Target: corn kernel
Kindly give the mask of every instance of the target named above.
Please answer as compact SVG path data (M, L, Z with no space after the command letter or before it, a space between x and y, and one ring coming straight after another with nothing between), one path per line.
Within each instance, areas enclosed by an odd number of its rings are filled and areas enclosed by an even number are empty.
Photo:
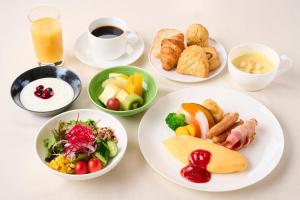
M60 155L54 159L49 163L48 164L49 167L60 172L65 173L70 173L70 174L74 173L74 170L71 168L75 168L75 165L72 163L70 163L70 160L62 155Z

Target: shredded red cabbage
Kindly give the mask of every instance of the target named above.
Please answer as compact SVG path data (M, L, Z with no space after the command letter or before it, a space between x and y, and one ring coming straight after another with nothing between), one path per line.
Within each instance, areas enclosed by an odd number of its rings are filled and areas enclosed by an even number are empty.
M87 153L91 152L91 148L94 144L95 138L96 140L96 135L91 128L88 127L84 125L78 124L75 125L75 126L71 128L68 132L65 133L65 137L67 141L67 142L65 146L66 152L65 150L65 155L69 155L71 153L75 153L80 152Z

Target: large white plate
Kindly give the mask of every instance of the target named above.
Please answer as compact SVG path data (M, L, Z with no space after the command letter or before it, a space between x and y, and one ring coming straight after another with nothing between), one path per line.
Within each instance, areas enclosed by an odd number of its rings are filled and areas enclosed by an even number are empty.
M284 146L284 139L281 127L275 116L261 103L251 97L235 91L227 89L214 87L197 87L193 88L189 88L168 94L156 102L146 113L142 119L138 131L139 143L143 156L152 168L164 177L173 182L184 187L204 191L230 191L246 187L259 181L269 174L275 167L278 163L282 155ZM173 131L169 129L165 123L165 118L169 112L176 112L183 102L196 102L201 103L207 98L212 98L223 108L225 112L238 112L243 119L248 119L252 117L256 118L258 122L256 139L253 143L240 152L246 156L249 162L249 167L245 172L226 174L212 174L211 180L207 183L192 183L183 178L180 174L180 169L185 166L178 161L169 153L162 143L165 139L173 135Z
M155 58L150 51L148 56L151 64L156 71L162 76L171 80L177 81L180 82L190 83L201 82L212 78L221 73L224 68L225 68L227 60L227 53L225 49L222 44L218 42L211 38L209 38L209 41L208 46L213 47L215 47L221 61L221 64L219 68L209 73L209 76L206 78L196 77L198 76L186 75L177 73L175 70L169 71L164 70L161 63L159 59Z

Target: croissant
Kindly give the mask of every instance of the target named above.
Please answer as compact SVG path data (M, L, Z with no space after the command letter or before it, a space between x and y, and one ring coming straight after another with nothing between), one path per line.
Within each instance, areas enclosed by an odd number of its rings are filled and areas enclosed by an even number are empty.
M175 35L170 38L163 39L161 43L160 55L160 59L164 70L168 71L171 70L176 67L178 61L181 54L184 49L184 35L181 33Z
M179 30L170 28L166 28L158 31L155 37L151 51L151 52L156 58L160 59L160 55L161 43L163 39L170 38L175 35L179 34L180 32Z

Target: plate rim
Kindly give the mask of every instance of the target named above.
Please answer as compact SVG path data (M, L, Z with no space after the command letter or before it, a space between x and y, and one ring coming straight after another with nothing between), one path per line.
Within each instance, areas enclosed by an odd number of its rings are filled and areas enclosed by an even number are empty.
M285 144L284 133L282 127L277 118L271 110L264 104L253 97L249 95L243 93L239 91L237 91L233 89L216 86L197 86L193 87L189 87L185 88L175 91L169 93L159 98L146 112L143 116L140 122L138 129L138 142L140 150L144 158L148 164L155 172L159 174L163 177L170 182L188 189L192 189L197 191L212 192L226 192L238 190L248 187L255 184L259 182L271 174L271 173L278 165L283 155ZM186 185L181 182L178 182L170 177L169 177L162 172L157 168L156 168L154 164L149 161L148 158L145 153L141 144L141 126L147 115L151 110L151 109L159 103L162 99L166 98L170 95L176 93L180 93L185 90L188 89L198 89L200 88L204 88L221 89L236 93L252 100L256 103L260 104L265 109L273 116L280 129L279 128L281 138L280 153L279 155L273 164L263 175L258 178L254 179L246 184L236 187L234 187L223 189L222 188L217 190L213 189L205 188L198 188L190 185Z
M167 79L178 82L185 83L198 83L206 81L215 77L221 73L226 67L228 60L228 54L223 44L212 38L210 38L208 39L214 42L219 45L224 50L225 54L225 62L223 66L222 65L220 71L206 78L202 78L198 77L200 79L193 80L191 81L187 80L187 81L169 76L159 71L155 66L152 61L152 46L149 50L148 55L148 60L152 68L161 76ZM185 75L188 76L190 75Z

